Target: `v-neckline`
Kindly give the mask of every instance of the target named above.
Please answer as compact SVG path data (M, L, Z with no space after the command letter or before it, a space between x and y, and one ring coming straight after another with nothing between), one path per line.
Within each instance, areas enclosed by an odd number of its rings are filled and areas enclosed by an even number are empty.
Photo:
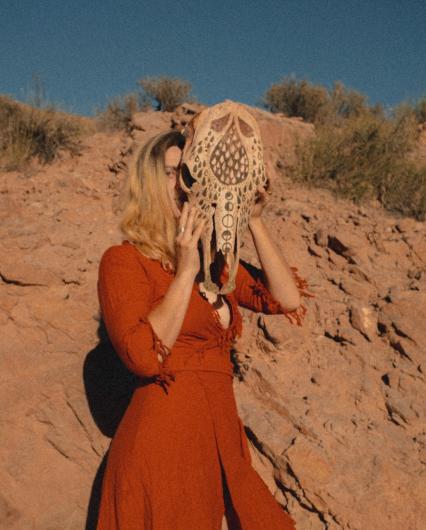
M235 317L234 308L232 301L226 294L222 294L223 298L228 306L230 313L230 318L229 325L225 328L221 320L220 315L218 311L208 299L204 298L199 288L199 283L194 282L194 288L197 292L200 297L208 304L211 309L214 319L216 323L222 332L228 332L230 328L234 325L235 321Z

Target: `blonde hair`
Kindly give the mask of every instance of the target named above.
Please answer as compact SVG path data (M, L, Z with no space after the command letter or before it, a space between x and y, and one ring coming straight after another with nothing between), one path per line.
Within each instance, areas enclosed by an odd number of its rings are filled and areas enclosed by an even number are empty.
M176 269L176 257L175 240L177 223L170 205L170 200L167 189L167 178L165 170L165 153L169 147L176 146L183 149L185 137L176 130L158 134L136 149L128 167L128 173L123 198L123 210L122 217L119 227L126 239L133 243L140 252L153 259L159 260L164 269L173 273Z

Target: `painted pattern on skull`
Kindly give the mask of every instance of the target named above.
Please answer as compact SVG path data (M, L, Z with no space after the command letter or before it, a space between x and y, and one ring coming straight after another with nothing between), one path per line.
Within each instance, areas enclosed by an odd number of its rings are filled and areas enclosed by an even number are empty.
M204 283L209 290L225 294L235 289L235 279L239 258L240 243L243 233L247 228L258 185L266 185L262 143L257 122L244 105L226 99L226 101L205 109L195 116L188 125L191 129L182 157L183 175L180 184L186 193L193 196L195 204L199 207L206 219L206 228L202 239L204 264ZM212 240L215 244L217 252L221 251L229 265L229 274L227 282L220 288L211 280L210 267L212 261L211 246Z
M248 175L248 169L249 163L247 154L244 146L241 141L238 131L233 122L230 127L214 149L210 158L210 168L218 180L224 184L236 184L245 180Z

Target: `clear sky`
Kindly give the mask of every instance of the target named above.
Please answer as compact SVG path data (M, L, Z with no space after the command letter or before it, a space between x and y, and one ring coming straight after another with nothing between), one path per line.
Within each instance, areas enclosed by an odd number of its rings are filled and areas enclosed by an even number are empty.
M426 94L426 0L205 0L193 1L173 0L0 0L0 91L22 100L28 96L33 73L37 73L42 79L48 99L69 111L84 114L93 114L95 107L102 107L114 96L127 93L137 88L137 80L146 76L165 75L186 79L192 83L194 96L203 103L212 104L227 98L255 105L271 84L290 74L330 88L335 79L367 95L370 103L382 102L387 108L405 100L415 101Z

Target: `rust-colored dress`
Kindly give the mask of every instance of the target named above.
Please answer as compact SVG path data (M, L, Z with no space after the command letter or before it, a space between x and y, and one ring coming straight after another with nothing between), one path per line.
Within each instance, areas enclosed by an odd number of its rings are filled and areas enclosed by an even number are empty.
M300 324L306 309L302 306L292 313L285 312L259 279L255 279L240 262L234 291L226 296L231 310L231 321L228 328L223 327L217 311L200 293L195 282L180 334L163 364L158 360L157 353L167 350L145 316L165 294L174 276L163 268L160 262L146 257L126 239L121 244L110 247L104 252L99 265L98 291L102 316L113 347L128 369L140 378L140 382L112 440L103 481L97 530L220 530L225 511L229 530L293 530L296 524L278 503L253 467L243 424L238 415L233 389L233 366L230 355L230 347L236 335L241 335L242 318L237 305L266 313L284 313L292 321ZM293 268L301 292L306 285Z

